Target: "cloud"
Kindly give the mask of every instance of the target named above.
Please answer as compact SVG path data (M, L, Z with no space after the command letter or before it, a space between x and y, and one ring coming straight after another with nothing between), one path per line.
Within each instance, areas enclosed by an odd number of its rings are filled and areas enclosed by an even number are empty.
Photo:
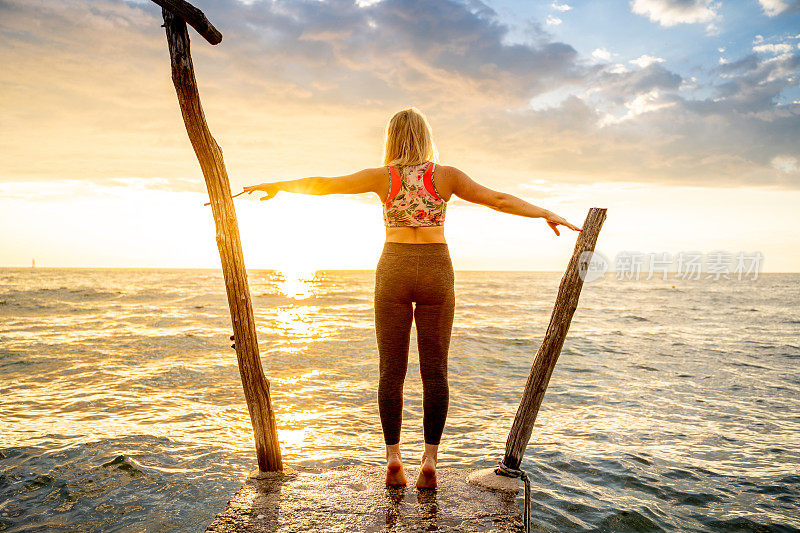
M782 172L787 173L797 173L800 169L800 165L797 157L787 156L780 155L773 158L770 163L773 167Z
M772 17L800 12L800 1L796 0L758 0L763 10L768 16Z
M663 58L651 56L645 54L635 59L628 61L642 68L645 68L650 65L654 63L661 63L665 61Z
M607 71L598 74L595 81L596 92L602 96L604 101L614 104L621 104L637 96L656 91L673 91L679 88L682 80L681 76L666 69L658 63L655 62L637 70L614 73Z
M559 18L552 15L548 15L546 19L546 24L556 26L561 24L563 20Z
M753 47L753 51L757 53L784 54L791 51L793 47L789 44L785 43L778 43L776 44L766 44L758 45Z
M767 58L759 58L755 53L736 61L718 66L716 70L724 81L715 86L716 96L710 101L703 102L707 106L719 108L728 108L739 113L757 113L762 112L773 113L780 117L787 111L775 106L775 100L783 89L794 84L792 80L800 73L800 54L783 54L779 56Z
M792 165L800 156L795 140L800 130L800 104L777 104L777 97L784 88L792 86L800 70L800 55L787 55L768 58L752 54L714 69L719 81L705 87L712 95L694 100L679 93L685 82L679 75L668 70L660 63L652 63L645 68L612 73L609 68L596 74L584 95L568 98L559 106L531 114L522 120L512 122L510 127L523 129L515 135L518 143L504 137L501 141L522 151L524 142L541 137L552 141L548 148L541 148L533 166L543 175L569 176L590 173L635 181L639 179L688 184L728 183L742 185L768 184L795 188L800 187L800 177Z
M563 12L565 12L571 10L572 8L570 5L566 4L558 4L557 2L553 2L550 6L558 11Z
M574 47L553 40L539 27L533 26L532 44L504 44L508 28L499 22L494 12L480 2L387 0L362 7L344 0L321 2L311 0L244 3L220 0L205 8L206 15L224 34L224 42L213 48L191 31L192 51L209 126L225 148L230 173L240 178L262 173L267 153L276 172L288 172L303 163L283 154L295 154L298 146L329 155L334 169L345 169L352 156L345 153L341 128L370 122L375 127L348 132L356 152L380 155L380 138L386 118L400 107L416 104L444 123L468 110L525 105L530 98L584 78L593 67L580 64ZM49 179L54 175L77 179L162 176L178 178L197 175L197 164L185 138L169 76L169 61L158 7L153 4L79 0L73 2L8 0L0 3L0 29L4 43L0 50L0 82L3 86L4 116L0 128L0 180ZM340 139L340 147L329 139Z
M709 22L717 17L718 4L714 4L709 0L633 0L630 7L633 13L646 16L652 21L666 27L673 26L679 24Z
M800 104L780 104L780 95L798 77L800 52L755 52L703 70L689 83L659 58L645 54L625 64L610 62L616 54L599 47L586 58L545 30L545 21L531 25L529 44L508 44L508 28L491 8L475 0L385 0L377 2L294 0L242 3L232 0L214 0L205 12L225 36L221 44L213 48L192 32L192 53L208 122L223 148L233 188L258 180L350 172L357 166L379 165L383 127L392 112L412 104L426 111L445 161L487 178L489 184L514 186L532 176L568 182L639 181L726 186L742 184L800 187L798 173L783 171L785 158L800 158L795 141L800 131ZM147 186L202 191L204 186L177 109L159 9L149 3L123 3L111 0L31 1L0 1L0 76L5 106L0 128L0 181L71 179L116 183L121 179L164 178ZM687 87L704 96L700 100L686 97Z
M617 117L608 113L597 123L602 127L630 120L640 115L676 105L676 101L664 101L661 97L660 91L656 88L646 93L638 94L631 100L623 103L627 111L624 115Z
M606 61L611 61L611 53L607 49L603 48L598 48L592 51L592 57L599 60Z
M732 73L739 71L745 72L756 69L760 64L760 60L756 54L750 54L733 62L724 61L725 66L717 69L717 71L723 78L731 77Z
M389 94L393 91L435 93L446 84L450 90L483 98L488 94L511 101L525 99L565 82L582 77L582 69L576 62L578 53L571 46L549 40L549 36L539 27L533 27L535 45L503 44L509 27L499 22L495 12L480 2L464 3L453 0L387 0L360 8L345 0L322 2L314 0L257 2L251 5L239 5L216 13L233 28L243 56L257 61L252 67L270 69L273 74L298 82L316 98L341 97L348 100L353 93ZM332 91L312 85L319 78L325 79ZM402 90L396 86L401 79L404 86Z

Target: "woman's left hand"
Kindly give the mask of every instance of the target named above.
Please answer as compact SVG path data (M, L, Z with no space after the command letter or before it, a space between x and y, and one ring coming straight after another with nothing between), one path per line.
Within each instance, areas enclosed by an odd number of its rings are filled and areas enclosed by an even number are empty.
M555 233L559 237L560 233L557 227L559 225L563 225L573 230L579 232L583 230L570 223L560 216L553 214L551 216L547 216L546 219L547 223Z

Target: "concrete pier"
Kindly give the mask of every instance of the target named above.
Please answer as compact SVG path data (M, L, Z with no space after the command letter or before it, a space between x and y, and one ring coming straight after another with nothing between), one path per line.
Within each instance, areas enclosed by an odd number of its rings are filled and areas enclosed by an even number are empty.
M414 485L419 467L406 468L409 485L404 488L387 488L384 483L385 472L382 466L346 466L325 470L305 468L279 473L266 473L259 479L249 478L229 502L227 508L217 515L206 531L215 533L242 532L412 532L427 531L450 532L522 532L522 518L514 493L486 491L466 483L468 470L440 468L438 472L439 487L435 489L417 489Z

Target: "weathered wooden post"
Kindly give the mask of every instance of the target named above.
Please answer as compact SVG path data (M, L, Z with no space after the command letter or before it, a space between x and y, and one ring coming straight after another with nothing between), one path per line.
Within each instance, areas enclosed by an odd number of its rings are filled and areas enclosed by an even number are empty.
M172 76L185 126L206 182L216 228L216 239L220 255L233 327L236 352L244 391L254 431L257 460L260 472L282 471L283 467L268 382L264 375L259 353L255 323L237 221L228 178L221 150L208 128L200 100L191 58L187 22L212 44L221 42L222 36L198 9L183 0L152 0L161 7L171 60Z
M601 228L606 216L606 209L591 208L577 240L573 255L562 278L550 322L541 345L535 357L520 404L507 440L503 464L512 469L518 469L531 435L533 425L567 334L574 313L577 307L588 263L587 252L593 252Z
M505 455L499 467L480 470L471 473L468 480L472 484L492 489L518 491L518 483L509 474L519 473L520 464L532 432L533 425L577 306L586 271L601 228L606 216L606 209L591 207L577 240L572 257L562 278L549 325L541 345L535 357L523 394L521 401L507 440Z

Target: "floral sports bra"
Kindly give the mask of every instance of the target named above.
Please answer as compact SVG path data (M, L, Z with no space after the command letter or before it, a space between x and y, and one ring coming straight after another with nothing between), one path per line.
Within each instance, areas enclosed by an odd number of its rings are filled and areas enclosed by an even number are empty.
M393 166L389 166L390 176L390 186L387 198L383 205L383 214L385 226L389 227L408 226L414 227L427 226L442 226L444 222L447 203L440 196L433 183L433 173L435 165L432 161L420 165L401 167L399 173Z

